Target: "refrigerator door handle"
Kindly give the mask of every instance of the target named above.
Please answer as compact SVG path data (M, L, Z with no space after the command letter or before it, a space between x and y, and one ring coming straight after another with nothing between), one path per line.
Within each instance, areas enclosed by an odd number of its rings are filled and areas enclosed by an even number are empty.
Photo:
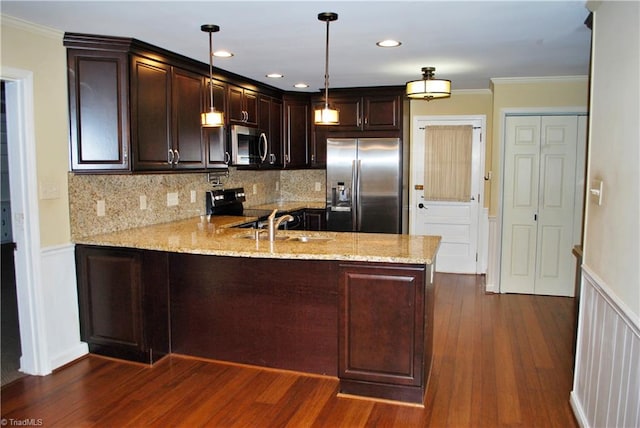
M353 230L357 232L361 230L362 211L360 194L361 190L361 162L363 162L359 159L354 162L355 166L354 171L354 179L353 184L355 188L353 199L353 203L355 207L353 217Z
M359 210L359 206L358 202L359 198L358 179L358 171L357 160L352 160L352 180L351 205L352 227L352 231L357 231L359 228L357 223L357 219Z

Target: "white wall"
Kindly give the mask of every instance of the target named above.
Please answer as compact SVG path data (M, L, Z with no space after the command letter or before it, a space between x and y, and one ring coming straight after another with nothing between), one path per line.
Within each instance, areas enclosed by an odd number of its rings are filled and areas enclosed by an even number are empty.
M588 4L594 14L593 25L591 97L587 187L595 180L603 180L602 204L598 205L587 193L584 240L583 277L574 384L571 401L579 421L582 426L640 426L640 261L640 3L605 1Z

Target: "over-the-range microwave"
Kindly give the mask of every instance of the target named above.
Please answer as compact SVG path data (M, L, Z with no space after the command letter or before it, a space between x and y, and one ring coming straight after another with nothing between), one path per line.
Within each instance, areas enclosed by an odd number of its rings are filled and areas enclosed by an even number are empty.
M232 125L230 129L232 160L233 165L259 165L263 163L267 157L268 147L268 141L265 132L256 128L253 128L240 125Z

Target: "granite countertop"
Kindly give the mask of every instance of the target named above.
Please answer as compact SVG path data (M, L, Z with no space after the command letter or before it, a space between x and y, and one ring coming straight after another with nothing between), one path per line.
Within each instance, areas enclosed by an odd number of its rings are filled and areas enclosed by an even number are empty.
M255 206L245 207L248 209L258 209L271 210L276 209L280 212L288 212L295 211L303 209L326 209L326 201L317 202L319 201L277 201L279 202L268 203Z
M358 261L421 264L432 264L440 243L440 236L417 236L369 233L298 231L278 230L277 237L288 237L273 242L268 241L266 232L262 233L260 241L254 238L255 233L253 229L232 228L238 225L256 220L256 217L228 216L213 216L208 222L206 216L80 238L76 240L76 244L123 247L172 252L221 256L293 259ZM310 237L309 242L300 242L299 237Z

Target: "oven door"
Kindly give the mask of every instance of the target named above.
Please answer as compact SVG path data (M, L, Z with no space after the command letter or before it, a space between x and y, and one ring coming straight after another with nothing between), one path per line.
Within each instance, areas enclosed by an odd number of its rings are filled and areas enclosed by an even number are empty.
M266 134L258 129L237 125L232 125L231 130L232 160L233 165L259 165L263 163L267 157L268 145Z

